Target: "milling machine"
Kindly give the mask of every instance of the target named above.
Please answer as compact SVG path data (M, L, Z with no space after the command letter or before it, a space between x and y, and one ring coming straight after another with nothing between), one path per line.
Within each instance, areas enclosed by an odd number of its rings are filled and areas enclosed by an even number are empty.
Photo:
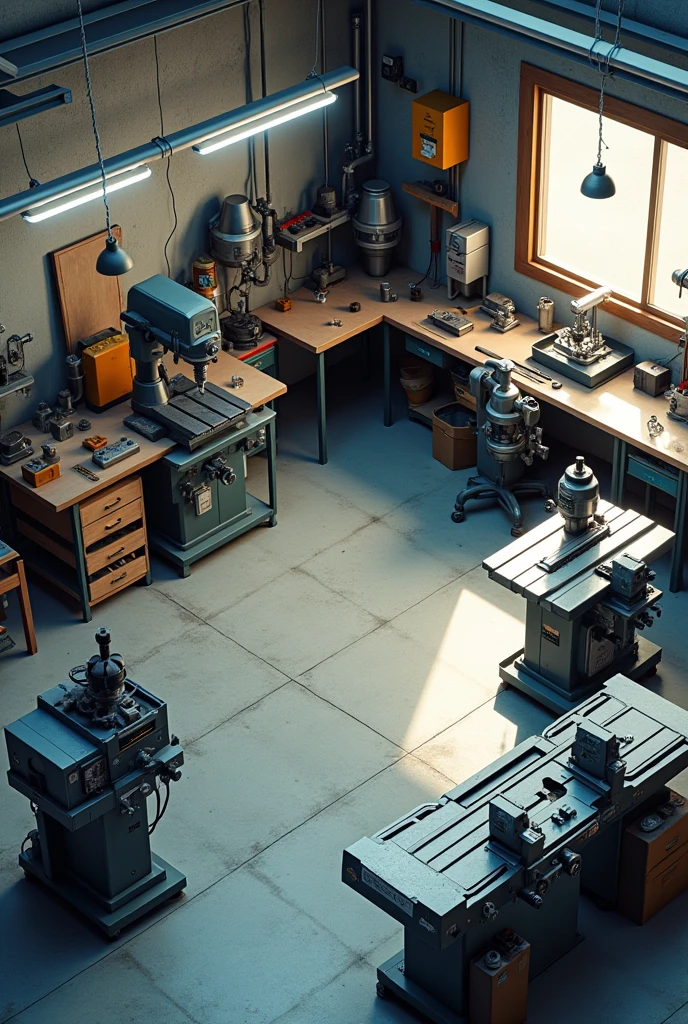
M4 728L10 766L7 778L11 787L29 799L38 825L25 837L18 863L28 877L36 878L96 924L110 938L116 937L121 929L183 891L187 878L150 850L150 835L167 809L170 783L180 780L184 754L176 737L170 736L166 703L130 679L121 655L110 652L111 634L103 627L95 633L100 652L69 672L70 682L57 685L38 696L36 709ZM146 798L156 794L156 816L149 826ZM160 795L161 783L165 789L163 804Z
M671 800L666 784L688 765L688 713L619 674L574 712L565 715L435 801L426 802L371 837L361 839L343 852L342 881L404 926L404 948L377 969L379 996L395 995L438 1024L468 1024L470 962L492 948L506 929L530 943L530 979L534 978L582 940L577 928L580 887L613 906L618 897L621 838L626 825ZM580 1005L581 1020L591 1007Z
M468 486L457 495L452 520L457 523L465 519L464 505L470 500L489 500L491 504L498 503L512 520L512 536L520 536L523 531L523 517L517 497L549 496L550 492L546 485L540 482L522 479L526 466L531 466L536 455L542 459L548 458L549 448L541 444L542 428L538 426L540 411L538 402L530 396L523 396L512 380L514 365L509 359L487 359L484 365L472 370L469 379L471 393L476 399L478 427L478 450L477 467L479 476L468 479Z
M620 671L636 680L654 670L661 658L661 648L638 635L662 613L658 603L663 593L652 585L656 575L646 563L670 549L675 535L646 517L599 500L599 482L580 455L559 480L557 500L545 503L548 511L558 510L558 514L527 533L524 537L485 559L483 565L492 580L527 598L524 648L500 664L500 678L552 710L565 713L600 688L608 677Z
M532 344L532 358L589 388L595 388L617 375L633 363L634 355L633 348L603 336L597 325L597 312L600 305L611 297L612 289L601 287L582 297L571 301L571 310L574 315L573 325L562 328ZM585 314L592 310L591 321Z

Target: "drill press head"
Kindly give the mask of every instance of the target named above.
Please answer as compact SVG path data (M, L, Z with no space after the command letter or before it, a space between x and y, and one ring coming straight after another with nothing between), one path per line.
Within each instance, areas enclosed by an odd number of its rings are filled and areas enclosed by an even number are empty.
M86 666L86 685L77 698L76 703L79 711L91 719L92 724L107 727L114 725L121 708L125 711L124 721L132 721L132 711L137 707L130 696L126 695L127 671L121 654L112 654L110 650L111 634L107 628L101 627L94 636L99 647L99 653L92 656Z
M565 523L564 528L568 534L580 534L586 531L594 521L599 499L599 483L592 471L586 464L583 456L577 456L574 464L569 466L559 481L557 505Z

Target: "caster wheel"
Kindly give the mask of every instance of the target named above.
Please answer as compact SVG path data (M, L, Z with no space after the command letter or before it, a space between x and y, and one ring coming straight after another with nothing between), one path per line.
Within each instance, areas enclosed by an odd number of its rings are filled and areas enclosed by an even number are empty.
M390 996L387 988L382 982L377 982L376 986L376 990L378 997L382 999L386 999Z
M184 890L182 890L170 897L169 902L174 902L180 900L185 894Z
M510 532L513 537L517 538L523 535L524 531L522 526L518 527L513 525Z
M465 520L465 514L461 511L455 510L451 515L451 520L455 523L459 523Z
M650 677L656 675L657 673L657 666L654 666L646 672L646 677Z
M120 937L121 935L121 931L118 931L113 934L109 936L108 937L108 941L112 943L113 942L117 941Z

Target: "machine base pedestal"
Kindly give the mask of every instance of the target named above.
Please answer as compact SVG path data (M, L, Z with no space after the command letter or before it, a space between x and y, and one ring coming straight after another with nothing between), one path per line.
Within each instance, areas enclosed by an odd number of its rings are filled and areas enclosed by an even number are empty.
M117 910L109 913L79 885L66 878L54 880L46 876L40 859L32 855L30 848L18 856L18 863L27 875L38 880L90 920L110 938L115 938L122 929L145 915L161 904L180 894L187 884L186 877L159 856L151 853L152 871L160 876L160 880Z
M431 1020L436 1024L468 1024L468 1016L456 1013L434 997L419 985L405 977L403 972L404 956L404 951L402 950L382 964L377 970L378 984L378 994L380 994L380 986L390 994L408 1004Z
M618 662L607 671L603 671L594 677L589 686L579 691L572 700L558 691L545 677L526 667L521 660L524 653L523 648L499 665L500 678L510 686L520 690L537 702L558 714L564 714L575 708L603 686L608 679L620 672L636 682L649 673L661 662L662 648L643 637L637 637L638 647L638 655L632 660Z
M176 567L181 577L189 577L191 565L208 554L225 545L236 537L265 522L270 522L271 526L276 524L276 514L274 508L248 493L247 497L250 514L232 522L211 535L204 538L184 549L162 535L153 531L149 532L149 547Z

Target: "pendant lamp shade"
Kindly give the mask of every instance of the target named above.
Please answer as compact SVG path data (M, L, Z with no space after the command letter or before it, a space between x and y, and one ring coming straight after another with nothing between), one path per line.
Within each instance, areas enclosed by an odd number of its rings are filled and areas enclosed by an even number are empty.
M613 179L607 174L605 165L598 163L593 166L592 172L585 177L580 188L581 193L588 198L595 199L605 199L614 196L616 192L616 188Z
M119 276L124 274L131 270L134 264L132 259L119 245L116 239L112 236L107 238L105 249L100 252L96 264L96 271L103 276Z

